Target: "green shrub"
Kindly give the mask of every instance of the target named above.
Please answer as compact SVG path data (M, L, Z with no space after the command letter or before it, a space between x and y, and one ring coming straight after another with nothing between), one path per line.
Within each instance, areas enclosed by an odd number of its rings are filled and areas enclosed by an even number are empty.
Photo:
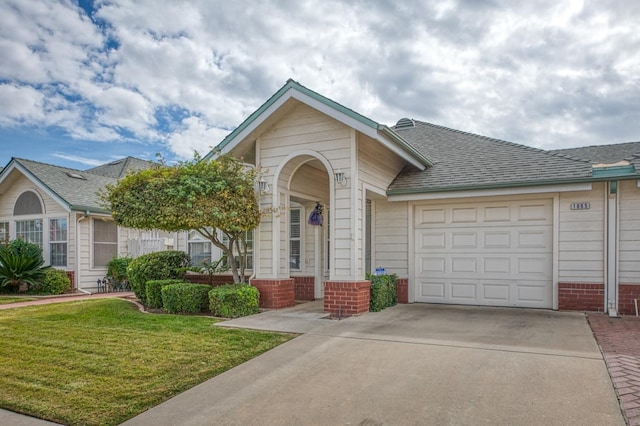
M175 284L185 283L185 281L178 279L168 279L166 280L153 280L147 281L146 286L146 300L148 308L158 309L163 307L162 293L161 291L163 286Z
M228 318L233 318L255 314L259 312L259 292L257 288L249 285L240 283L238 284L230 284L217 287L209 291L209 307L212 313L216 316Z
M211 289L210 285L204 284L183 283L179 284L173 284L162 287L161 291L162 295L163 309L169 313L197 313L206 309L208 302L208 294Z
M42 256L42 250L38 245L24 241L20 239L12 240L7 246L0 246L0 288L5 287L13 287L22 291L26 290L29 287L34 287L45 278L45 273L50 267L44 266L44 260Z
M128 282L128 268L130 264L133 259L129 257L116 257L111 260L107 265L107 276L112 278L115 283L123 284Z
M30 288L30 292L41 294L50 294L52 295L61 294L71 289L71 281L65 271L51 268L46 271L43 280Z
M146 254L133 259L129 264L127 271L130 287L142 303L146 305L146 282L151 280L180 279L184 277L184 269L190 264L190 259L187 253L180 251L171 250Z
M367 274L367 278L371 283L370 310L372 312L378 312L386 308L397 304L397 294L396 285L397 275L394 274L390 275L375 275Z

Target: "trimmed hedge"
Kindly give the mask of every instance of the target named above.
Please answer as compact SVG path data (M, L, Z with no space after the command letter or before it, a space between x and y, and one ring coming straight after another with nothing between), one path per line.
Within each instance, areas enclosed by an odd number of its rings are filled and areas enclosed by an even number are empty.
M190 261L189 255L185 252L174 250L169 250L142 255L132 260L129 264L127 271L130 287L142 304L146 305L146 282L151 280L180 279L184 278L184 270L189 265Z
M165 280L153 280L147 281L146 286L146 296L147 308L158 309L163 307L162 293L161 292L162 288L167 285L187 283L183 280L177 279L167 279Z
M115 282L121 285L128 283L128 268L133 258L129 257L114 257L107 265L107 276L112 278Z
M208 304L208 294L211 289L211 285L203 284L181 283L163 286L161 290L163 309L168 313L197 313L206 309Z
M70 290L71 286L71 282L65 271L51 268L51 269L46 269L44 279L31 288L30 293L53 295L62 294Z
M209 293L209 307L213 315L228 318L233 318L255 314L259 312L259 292L257 288L247 284L230 284L214 288Z
M397 275L394 274L390 275L375 275L367 274L366 279L371 282L370 312L378 312L386 308L397 304L397 292L396 285Z

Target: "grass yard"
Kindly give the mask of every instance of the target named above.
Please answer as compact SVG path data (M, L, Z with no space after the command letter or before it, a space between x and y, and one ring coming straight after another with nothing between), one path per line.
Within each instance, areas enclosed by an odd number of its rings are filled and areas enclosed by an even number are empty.
M1 361L0 388L0 407L56 422L71 425L115 425L175 395L291 339L293 335L213 327L216 320L204 317L143 314L129 302L114 298L11 309L0 311L0 357Z
M4 296L0 296L0 305L3 304L8 304L21 302L28 301L37 300L33 298L23 297Z

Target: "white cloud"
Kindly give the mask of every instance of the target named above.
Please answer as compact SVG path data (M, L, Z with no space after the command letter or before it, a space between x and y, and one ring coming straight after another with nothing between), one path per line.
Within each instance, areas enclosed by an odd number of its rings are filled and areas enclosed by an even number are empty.
M192 159L195 151L202 155L205 155L220 142L221 142L230 131L209 126L206 122L197 117L189 117L182 120L181 127L168 138L168 144L171 150L181 159Z
M560 3L549 0L535 3L502 1L480 2L471 0L386 2L303 1L243 2L192 0L177 3L170 0L119 0L94 2L96 9L90 18L72 0L10 0L0 3L0 98L0 126L52 126L75 138L96 141L130 141L170 148L179 158L190 158L194 149L204 154L273 94L290 77L306 86L380 122L391 124L406 116L505 139L548 148L638 139L640 107L640 34L636 29L640 6L614 0L595 3L575 0Z

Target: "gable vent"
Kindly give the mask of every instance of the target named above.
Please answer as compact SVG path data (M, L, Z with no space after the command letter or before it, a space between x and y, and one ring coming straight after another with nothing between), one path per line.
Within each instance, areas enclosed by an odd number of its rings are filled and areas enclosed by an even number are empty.
M415 128L415 124L414 120L407 118L401 118L396 124L394 127L396 129Z

